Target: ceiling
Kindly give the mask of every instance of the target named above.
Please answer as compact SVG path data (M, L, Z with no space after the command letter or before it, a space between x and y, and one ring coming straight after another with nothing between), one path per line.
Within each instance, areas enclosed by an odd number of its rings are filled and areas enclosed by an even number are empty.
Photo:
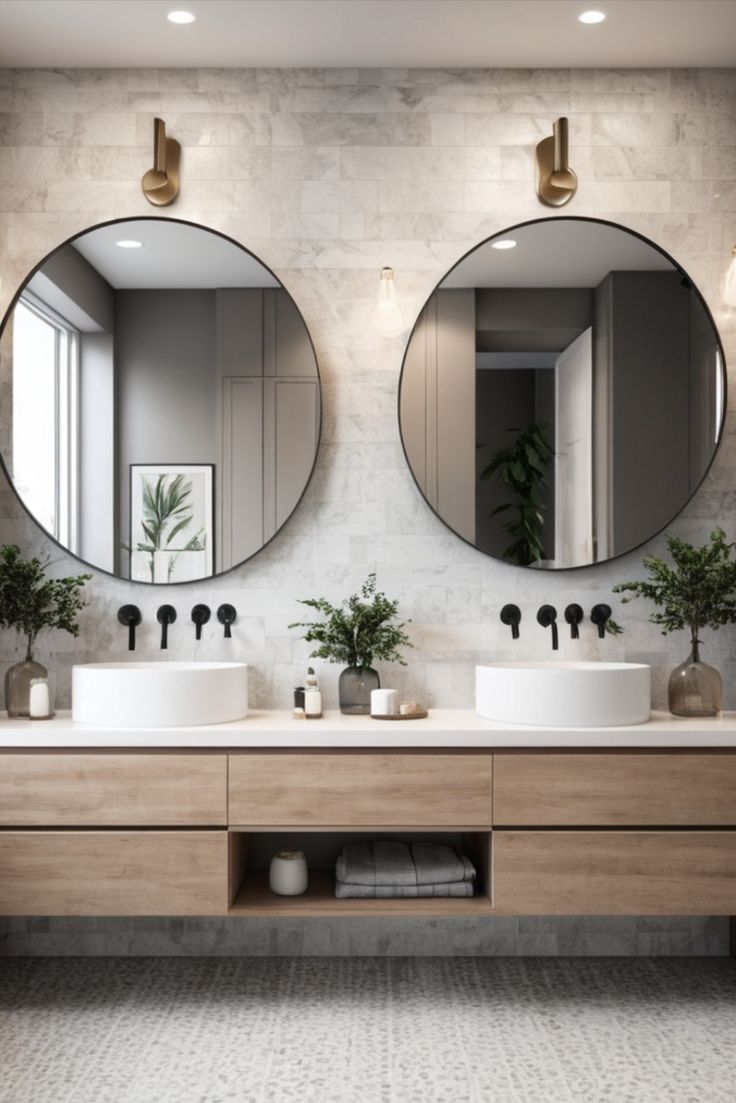
M498 238L514 239L517 243L515 248L502 251L492 248L490 242L480 246L461 262L441 284L443 288L477 287L530 288L596 288L609 271L672 270L672 265L665 256L641 239L616 227L598 223L558 218L525 226L502 234Z
M0 0L0 67L474 67L585 67L736 66L736 0L169 0ZM606 12L606 22L595 26L580 25L576 16L590 7ZM187 9L198 17L192 25L176 26L166 20L167 11Z
M115 289L166 289L244 287L281 287L280 283L248 252L217 234L171 220L142 219L123 222L97 228L79 238L73 244L78 251ZM144 247L135 249L119 248L115 243L120 239L140 241Z

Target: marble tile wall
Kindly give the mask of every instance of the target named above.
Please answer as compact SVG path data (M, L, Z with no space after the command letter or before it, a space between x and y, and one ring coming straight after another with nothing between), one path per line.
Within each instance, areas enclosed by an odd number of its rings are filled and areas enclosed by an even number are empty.
M304 671L308 650L286 627L299 610L295 599L322 593L337 601L375 569L381 586L400 599L415 645L407 669L383 670L388 680L430 705L469 706L475 662L510 657L510 642L496 617L505 600L521 604L527 628L515 653L525 657L547 656L548 640L532 616L540 603L612 601L611 586L638 571L641 551L602 567L552 574L514 568L478 554L442 526L420 498L403 460L396 417L396 391L406 336L382 338L368 324L381 265L393 265L407 317L411 322L447 267L481 239L521 220L548 215L533 193L533 148L561 112L570 118L571 161L581 185L568 213L616 220L652 238L680 261L701 288L720 328L728 362L736 362L736 315L720 305L717 286L736 236L736 71L732 70L7 70L0 72L0 305L4 310L18 284L41 257L71 234L103 219L152 214L140 191L140 176L149 167L153 116L161 115L183 148L181 197L165 214L201 222L238 238L272 267L294 296L312 333L323 377L324 435L315 475L295 517L262 554L221 580L153 592L97 575L78 642L62 634L46 636L37 656L57 672L59 705L68 704L72 662L125 657L125 638L114 617L119 604L134 598L144 611L138 655L155 657L158 639L155 609L164 600L187 612L195 600L234 603L240 614L231 646L212 629L197 650L183 617L172 634L171 657L242 658L253 664L252 700L255 707L285 707ZM669 669L684 656L684 639L662 638L642 607L630 605L615 614L627 632L600 645L589 628L571 655L648 661L655 669L655 704L663 706ZM704 486L672 527L682 536L700 540L717 522L736 537L736 421L729 415L723 444ZM53 552L58 572L74 570L74 562L50 548L5 485L0 485L0 542L17 541L29 550ZM736 628L706 638L705 655L723 670L728 708L736 708ZM337 669L321 669L327 707L336 706ZM0 670L15 660L14 637L0 633ZM645 550L661 549L660 537Z

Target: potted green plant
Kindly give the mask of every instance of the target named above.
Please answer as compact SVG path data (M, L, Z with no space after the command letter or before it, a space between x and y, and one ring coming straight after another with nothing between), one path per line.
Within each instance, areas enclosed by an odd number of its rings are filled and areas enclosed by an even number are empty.
M614 592L628 594L623 603L638 597L647 598L656 606L649 619L662 627L662 634L688 629L690 633L690 655L671 675L669 683L669 709L675 715L689 717L711 717L719 715L722 707L722 683L719 671L700 660L700 630L706 627L716 630L721 626L736 621L736 561L732 557L734 543L728 543L724 530L716 528L705 545L696 547L670 534L666 539L672 563L655 556L646 556L642 563L649 572L648 580L622 583L614 587Z
M510 510L516 511L504 524L503 529L513 540L503 553L502 558L518 565L527 566L545 558L544 541L545 507L540 496L540 491L546 484L546 472L554 451L546 438L544 425L531 424L522 430L515 428L507 430L518 434L510 448L498 450L480 474L481 481L496 475L512 494L513 500L502 504L492 511L491 517Z
M79 634L78 614L87 605L82 595L82 587L92 576L88 574L57 579L49 578L45 574L51 560L24 559L17 545L5 545L0 550L0 627L15 629L25 640L25 658L7 671L5 678L5 700L8 716L29 716L30 687L32 679L49 677L46 668L33 660L34 645L39 633L45 629L62 629L76 638Z
M309 656L346 665L339 678L339 700L341 712L345 714L367 714L370 710L370 690L380 687L380 679L372 664L378 660L406 665L397 648L413 646L403 630L406 622L394 623L398 608L398 601L388 599L385 594L377 590L375 573L371 573L359 592L352 595L336 607L324 598L302 600L300 603L323 615L324 620L292 623L289 627L307 629L303 637L307 642L319 644Z

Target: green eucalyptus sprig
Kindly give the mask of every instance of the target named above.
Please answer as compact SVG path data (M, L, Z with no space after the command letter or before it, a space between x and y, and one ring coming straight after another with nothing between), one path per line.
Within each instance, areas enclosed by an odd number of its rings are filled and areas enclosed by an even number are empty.
M14 629L26 638L26 660L32 660L34 643L39 633L46 628L64 630L76 638L79 634L78 615L87 603L82 594L83 585L93 577L89 574L55 579L45 576L51 559L24 559L17 545L5 545L0 550L0 626Z
M736 621L736 561L732 556L735 544L727 541L725 532L719 526L711 533L708 544L696 547L673 535L667 535L666 540L672 563L655 556L646 556L642 563L649 572L649 579L618 584L613 589L615 593L627 593L624 603L639 597L647 598L656 607L649 617L650 621L661 626L663 635L689 628L694 646L698 643L699 630L706 627L716 630L721 626Z
M406 664L397 648L413 646L403 630L407 622L393 623L398 610L398 601L387 598L385 594L377 590L375 573L371 573L358 594L353 594L336 607L323 598L301 600L300 603L320 613L325 619L318 621L294 622L288 627L305 629L304 640L320 645L310 652L310 656L361 669L370 668L375 660Z

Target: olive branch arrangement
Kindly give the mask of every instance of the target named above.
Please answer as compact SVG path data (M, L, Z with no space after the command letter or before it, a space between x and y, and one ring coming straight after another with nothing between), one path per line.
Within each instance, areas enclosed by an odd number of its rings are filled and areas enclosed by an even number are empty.
M370 573L360 592L352 595L337 606L322 598L301 600L300 603L323 615L323 620L291 623L288 627L307 629L302 638L318 645L309 655L313 658L319 658L359 669L370 668L375 660L406 664L398 649L413 646L403 630L407 622L394 623L398 608L398 601L387 598L385 594L377 590L376 573Z

